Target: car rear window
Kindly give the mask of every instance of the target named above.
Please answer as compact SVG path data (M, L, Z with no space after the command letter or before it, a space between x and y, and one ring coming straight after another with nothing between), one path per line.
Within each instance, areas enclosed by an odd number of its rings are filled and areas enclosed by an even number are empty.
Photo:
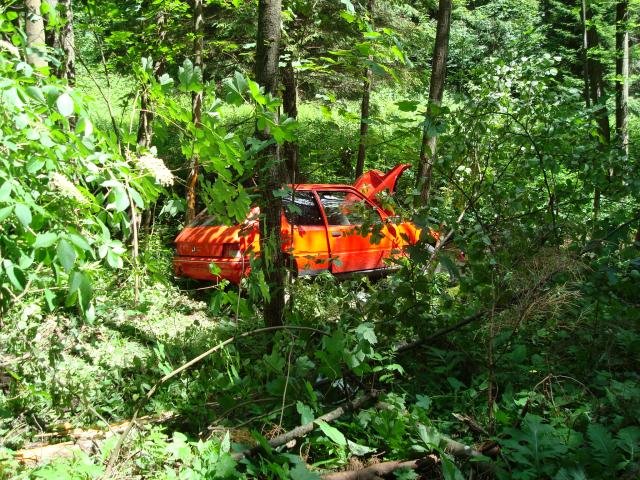
M221 224L213 215L207 215L204 211L195 217L195 219L190 223L189 223L188 227L203 227L219 225Z
M312 192L306 191L295 191L283 199L284 211L288 222L294 225L319 226L324 226L324 221L317 203Z

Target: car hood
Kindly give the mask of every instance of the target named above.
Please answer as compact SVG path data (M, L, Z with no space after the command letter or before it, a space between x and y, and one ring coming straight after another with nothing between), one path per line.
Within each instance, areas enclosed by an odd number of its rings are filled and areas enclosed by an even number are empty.
M377 203L376 196L384 190L388 190L390 194L394 194L400 175L412 165L408 164L399 164L386 173L376 170L371 170L366 172L355 181L354 187L362 193L371 201Z

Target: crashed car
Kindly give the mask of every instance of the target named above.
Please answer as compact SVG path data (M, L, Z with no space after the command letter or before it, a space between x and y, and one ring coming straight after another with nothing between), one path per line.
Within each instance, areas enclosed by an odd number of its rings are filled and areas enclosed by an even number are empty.
M402 221L377 199L382 191L394 192L399 177L410 165L401 163L386 173L374 170L365 173L353 185L325 184L291 184L289 195L283 199L284 207L281 219L282 248L287 256L289 268L299 276L311 276L326 272L336 275L359 273L383 273L393 267L391 259L404 254L404 248L419 241L420 229L411 222ZM218 281L224 279L236 284L249 274L251 267L250 257L260 254L259 210L255 206L241 225L221 225L212 217L202 213L176 237L176 254L173 260L174 271L179 276L202 280Z

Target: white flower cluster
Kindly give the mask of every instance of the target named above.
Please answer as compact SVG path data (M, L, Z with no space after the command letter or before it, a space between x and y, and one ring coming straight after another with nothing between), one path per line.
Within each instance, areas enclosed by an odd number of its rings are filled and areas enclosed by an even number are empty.
M73 199L82 204L86 204L88 200L72 182L65 176L57 172L53 172L50 174L49 187L53 190L58 191L62 196Z
M174 174L166 166L164 162L159 158L158 158L152 153L146 153L137 158L137 164L140 169L152 175L158 184L167 187L174 184Z

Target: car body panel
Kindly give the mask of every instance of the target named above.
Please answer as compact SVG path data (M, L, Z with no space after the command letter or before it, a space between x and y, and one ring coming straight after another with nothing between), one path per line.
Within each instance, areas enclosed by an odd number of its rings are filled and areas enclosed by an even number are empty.
M281 222L282 248L289 256L292 265L299 275L314 275L327 271L336 274L383 271L389 268L389 260L403 254L404 247L419 241L420 229L410 222L392 223L391 214L378 203L375 196L383 190L394 191L398 177L408 166L399 164L387 174L376 171L367 172L356 182L366 193L353 186L330 184L303 184L290 186L292 190L291 198L287 199L287 205L294 203L297 207L284 209ZM175 274L200 280L227 280L236 284L250 272L250 256L260 254L260 235L258 223L259 209L255 206L242 224L227 226L215 225L209 217L199 215L200 219L183 230L176 239L176 255L173 262Z

